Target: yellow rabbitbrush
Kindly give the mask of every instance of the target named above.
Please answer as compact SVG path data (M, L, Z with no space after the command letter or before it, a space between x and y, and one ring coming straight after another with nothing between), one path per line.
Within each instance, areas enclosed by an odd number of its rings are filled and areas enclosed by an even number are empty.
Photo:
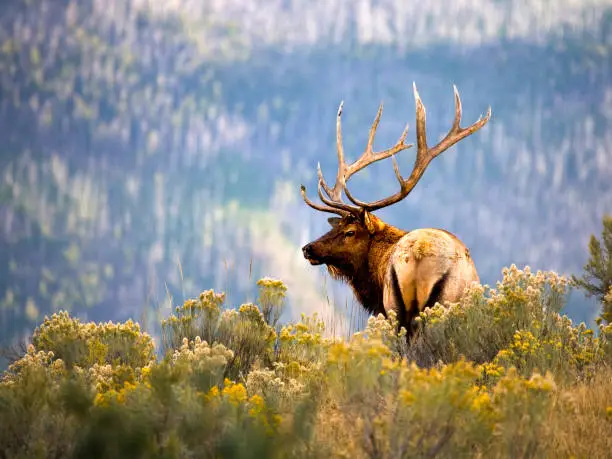
M394 311L370 318L365 329L346 340L325 336L325 323L316 317L303 317L300 322L283 325L276 335L256 304L221 310L222 297L210 290L178 307L165 324L167 351L163 357L151 352L152 339L135 324L83 323L65 313L54 314L40 325L26 354L10 366L0 379L0 454L4 457L251 457L281 458L456 457L608 457L611 445L612 325L600 326L598 335L560 315L568 282L554 273L534 273L511 266L494 290L479 285L471 288L458 305L432 307L419 316L427 325L409 345L401 339ZM401 353L430 353L429 368L419 367ZM280 301L284 287L279 283L269 283L271 298Z

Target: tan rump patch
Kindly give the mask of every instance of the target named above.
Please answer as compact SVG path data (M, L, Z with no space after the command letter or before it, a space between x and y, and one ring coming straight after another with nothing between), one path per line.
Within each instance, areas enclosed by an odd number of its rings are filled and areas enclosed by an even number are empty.
M431 256L435 254L434 245L430 238L420 238L415 240L412 246L412 252L416 260L419 260L424 257Z
M418 261L428 257L436 257L456 260L463 257L463 249L460 242L453 238L448 234L440 230L432 229L418 229L410 232L401 238L394 250L398 259L407 263L411 260Z

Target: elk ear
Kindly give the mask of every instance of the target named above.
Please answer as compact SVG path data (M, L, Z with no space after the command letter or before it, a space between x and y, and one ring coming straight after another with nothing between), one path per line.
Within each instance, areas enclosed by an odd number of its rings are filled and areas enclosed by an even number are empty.
M369 212L364 211L363 216L363 221L369 233L373 235L375 233L383 230L385 226L385 223L377 217Z
M337 227L342 219L338 217L331 217L327 219L329 223L333 228Z

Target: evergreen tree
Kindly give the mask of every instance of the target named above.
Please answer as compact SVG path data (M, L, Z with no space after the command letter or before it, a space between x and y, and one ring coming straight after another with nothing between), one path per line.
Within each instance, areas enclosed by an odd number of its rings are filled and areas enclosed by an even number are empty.
M584 267L584 275L580 278L572 276L573 280L577 286L585 291L588 297L594 296L602 303L603 307L601 318L610 323L612 322L612 215L606 215L603 219L603 228L601 242L592 234L589 243L589 249L590 257L587 263Z

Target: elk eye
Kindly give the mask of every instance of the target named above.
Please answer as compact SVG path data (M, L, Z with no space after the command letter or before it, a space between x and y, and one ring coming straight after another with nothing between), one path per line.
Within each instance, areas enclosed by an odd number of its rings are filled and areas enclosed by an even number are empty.
M345 233L345 236L350 237L354 236L355 235L355 231L351 230L350 230Z

